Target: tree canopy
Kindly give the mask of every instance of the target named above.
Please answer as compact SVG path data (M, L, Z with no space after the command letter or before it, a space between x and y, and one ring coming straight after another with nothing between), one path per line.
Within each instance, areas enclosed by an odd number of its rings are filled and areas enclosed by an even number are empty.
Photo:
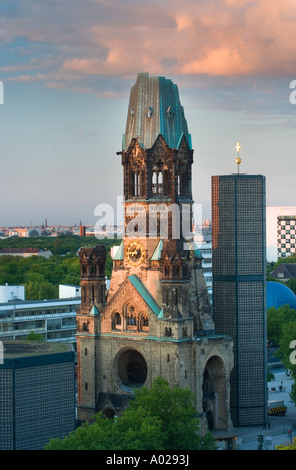
M267 312L267 335L269 343L275 346L279 346L281 339L283 335L283 328L287 323L292 322L296 322L296 310L292 309L288 304L277 309L274 307L269 308Z
M135 390L134 397L125 411L118 417L111 419L104 417L102 413L97 414L93 423L85 423L63 439L52 439L44 449L48 450L211 450L215 448L215 442L213 437L209 432L204 436L200 435L199 424L195 404L195 397L189 390L176 387L170 388L168 383L164 378L158 377L154 380L151 390L145 387Z
M296 311L287 305L285 305L278 309L272 308L268 309L267 316L267 326L269 343L277 347L276 356L279 357L282 363L286 369L290 370L292 378L294 379L294 383L292 386L290 396L296 406L296 387L295 383L296 377L296 357L295 350L296 346L294 345L296 340Z
M62 236L58 237L10 238L0 241L0 248L23 248L32 247L51 250L54 255L49 258L38 256L25 257L6 255L0 257L0 285L25 285L25 290L26 300L32 300L51 299L59 297L59 284L67 284L80 285L80 264L77 253L81 246L94 246L98 244L102 244L106 246L107 253L106 266L106 276L110 278L112 267L112 261L109 251L112 246L120 243L120 240L98 240L93 237Z

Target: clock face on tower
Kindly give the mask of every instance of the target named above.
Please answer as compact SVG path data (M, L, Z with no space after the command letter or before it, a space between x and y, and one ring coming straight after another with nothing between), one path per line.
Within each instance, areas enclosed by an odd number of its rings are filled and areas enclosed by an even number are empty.
M133 266L137 266L139 265L144 261L145 257L145 249L143 245L138 241L135 240L130 242L126 248L125 258L129 263L129 264Z

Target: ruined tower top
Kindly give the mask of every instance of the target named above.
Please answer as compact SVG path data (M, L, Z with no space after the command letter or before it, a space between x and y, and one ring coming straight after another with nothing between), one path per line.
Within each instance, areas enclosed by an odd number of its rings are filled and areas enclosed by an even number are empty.
M163 77L150 77L148 73L139 73L136 83L132 86L130 96L126 127L126 131L123 137L123 150L127 150L133 138L137 139L143 148L151 148L159 135L162 135L170 148L177 148L182 136L185 135L188 144L191 149L191 137L188 131L187 122L185 118L183 107L181 105L177 86L170 80Z

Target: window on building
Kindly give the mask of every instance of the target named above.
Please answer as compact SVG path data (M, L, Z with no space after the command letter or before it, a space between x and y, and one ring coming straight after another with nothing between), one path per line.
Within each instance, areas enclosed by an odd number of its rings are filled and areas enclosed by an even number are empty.
M120 312L116 312L114 317L115 321L115 325L120 325L121 323L121 315L118 313Z
M156 195L162 195L163 193L163 176L162 171L154 171L152 175L152 193Z
M131 314L127 316L127 325L130 326L135 326L136 324L136 316L132 314Z

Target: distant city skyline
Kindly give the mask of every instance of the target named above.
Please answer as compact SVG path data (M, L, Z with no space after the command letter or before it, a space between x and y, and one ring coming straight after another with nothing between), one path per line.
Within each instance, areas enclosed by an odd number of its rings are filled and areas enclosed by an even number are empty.
M0 7L0 36L1 50L0 77L4 90L4 104L0 104L1 199L0 226L39 225L47 218L49 225L73 225L81 220L86 224L96 224L95 208L99 204L110 204L116 209L117 198L123 194L121 158L115 153L122 149L121 139L125 131L129 93L140 71L172 79L178 87L194 150L193 179L193 195L195 203L202 204L204 219L210 216L210 194L211 176L236 173L236 142L240 141L241 173L266 175L267 206L295 206L295 78L296 4L291 0L281 3L276 0L270 0L268 7L263 0L231 0L189 1L164 0L160 2L87 0L80 2L53 0L49 2L28 0L3 1Z

